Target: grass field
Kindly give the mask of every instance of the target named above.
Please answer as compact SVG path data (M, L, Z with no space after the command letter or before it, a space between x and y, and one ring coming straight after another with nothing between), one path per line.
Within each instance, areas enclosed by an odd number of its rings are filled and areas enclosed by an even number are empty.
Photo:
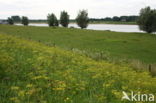
M86 54L95 55L102 55L104 59L113 59L117 60L126 59L138 60L145 63L156 63L156 35L154 35L143 33L130 33L114 32L106 31L86 30L75 29L59 28L39 27L35 27L31 26L27 27L20 26L16 26L0 25L0 33L17 36L20 37L42 42L42 43L50 45L55 45L61 48L70 50L74 48L74 49L82 51L85 51Z
M69 47L73 46L77 46L83 50L88 44L90 48L95 47L96 40L100 41L101 45L97 45L99 51L103 44L109 42L103 48L107 46L113 48L112 44L123 45L122 38L126 38L127 44L131 41L132 43L130 47L137 40L133 38L136 38L140 40L136 42L143 42L145 46L146 48L151 48L153 47L146 47L147 45L152 45L152 41L149 43L145 43L149 40L154 40L154 36L150 36L146 34L126 34L109 32L92 31L72 29L57 28L57 29L48 28L30 27L6 26L0 26L1 30L0 37L0 102L3 103L132 103L131 101L125 100L121 101L122 91L128 92L126 93L130 94L132 90L136 93L151 94L155 95L156 91L156 78L152 78L147 72L138 72L134 71L132 67L118 65L104 61L96 61L79 54L64 50L57 47L50 47L32 40L27 40L16 37L17 36L25 37L27 38L30 37L35 40L40 40L44 42L54 42L61 47L63 47L66 45ZM62 40L61 37L61 30L65 32L62 35ZM149 39L141 40L146 37ZM141 46L137 46L137 48L142 48ZM11 36L15 34L16 36ZM118 34L121 36L119 38ZM90 41L94 41L91 43ZM144 57L142 60L146 58Z

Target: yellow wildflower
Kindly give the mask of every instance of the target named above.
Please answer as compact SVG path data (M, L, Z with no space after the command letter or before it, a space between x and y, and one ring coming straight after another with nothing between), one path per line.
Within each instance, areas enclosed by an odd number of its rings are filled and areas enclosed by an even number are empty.
M31 78L35 80L40 79L46 79L47 81L48 77L44 76L34 76L36 77Z
M18 94L18 96L23 97L25 95L25 91L19 91Z
M11 97L10 100L15 102L16 103L20 103L19 99L16 97Z
M65 102L71 99L68 97L64 99Z
M18 90L20 88L17 86L13 86L12 85L11 90Z
M33 87L33 84L27 84L26 87L29 88Z
M31 95L35 93L37 91L34 89L32 89L27 92L26 93L27 95Z
M62 91L66 89L64 88L53 88L53 90L60 91Z

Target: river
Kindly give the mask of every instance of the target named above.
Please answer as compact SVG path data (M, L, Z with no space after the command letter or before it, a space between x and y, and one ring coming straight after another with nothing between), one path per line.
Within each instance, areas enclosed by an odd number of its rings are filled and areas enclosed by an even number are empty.
M89 24L87 28L87 29L96 30L107 30L119 32L142 32L144 31L140 31L138 26L136 25L128 25L114 24ZM37 24L33 23L28 24L31 26L42 26L46 27L49 25L47 24L43 24L35 23ZM79 28L76 23L75 25L73 22L73 24L69 24L68 28L69 27ZM22 25L20 24L15 24L18 25Z

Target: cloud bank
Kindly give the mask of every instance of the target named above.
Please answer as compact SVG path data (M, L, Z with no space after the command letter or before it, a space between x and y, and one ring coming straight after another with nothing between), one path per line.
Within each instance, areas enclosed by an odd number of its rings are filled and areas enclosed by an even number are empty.
M152 8L156 7L156 0L0 0L0 19L5 19L8 17L12 15L27 16L32 19L46 19L47 14L54 12L58 18L60 15L60 11L64 10L68 11L69 14L71 19L74 19L76 16L79 10L84 9L88 10L89 16L89 17L94 18L99 18L116 16L127 15L138 15L140 9L146 7L144 6L149 6Z

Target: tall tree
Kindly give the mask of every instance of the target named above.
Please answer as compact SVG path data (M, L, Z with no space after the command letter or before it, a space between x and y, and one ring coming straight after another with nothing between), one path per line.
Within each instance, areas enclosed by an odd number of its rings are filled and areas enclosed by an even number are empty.
M23 16L22 19L22 24L26 26L29 24L29 21L27 17L25 16Z
M156 32L156 11L154 8L153 10L149 7L147 7L140 10L140 15L137 22L139 26L140 30L146 31L148 33Z
M61 13L60 20L60 24L64 27L68 27L69 21L69 16L67 12L66 11L62 11Z
M18 16L11 16L11 18L12 18L14 22L20 22L21 20L22 19Z
M56 14L51 13L53 14L48 14L47 19L49 27L50 26L59 26L58 20L57 19L55 15Z
M7 19L8 24L13 25L14 23L13 19L9 17L8 16L8 21Z
M79 27L81 27L81 29L86 28L88 25L89 21L88 12L86 10L82 10L81 12L80 10L77 16L76 21Z

